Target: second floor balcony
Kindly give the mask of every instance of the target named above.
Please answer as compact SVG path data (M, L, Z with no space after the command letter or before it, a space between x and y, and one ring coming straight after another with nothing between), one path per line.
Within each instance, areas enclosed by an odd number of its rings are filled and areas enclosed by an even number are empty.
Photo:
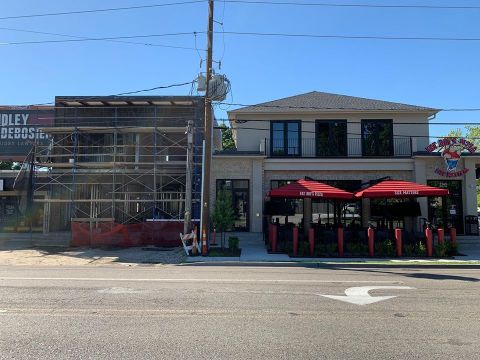
M370 139L364 139L360 137L350 137L345 141L339 142L335 142L330 139L325 140L312 138L278 140L264 139L260 146L261 151L268 157L286 158L295 157L303 157L312 158L316 157L327 158L360 157L412 157L412 151L416 151L415 138L403 136L398 136L387 140L377 141Z

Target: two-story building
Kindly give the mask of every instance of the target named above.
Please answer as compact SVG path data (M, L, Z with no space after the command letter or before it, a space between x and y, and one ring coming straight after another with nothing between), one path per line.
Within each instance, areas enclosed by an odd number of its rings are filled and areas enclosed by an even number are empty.
M476 192L476 168L480 166L480 154L460 141L452 147L429 137L429 121L441 110L432 108L313 91L308 93L237 109L228 113L236 145L236 151L217 151L213 157L212 205L216 193L222 188L231 192L237 216L235 231L261 232L264 225L265 203L267 191L302 178L307 177L353 192L383 178L411 181L449 189L450 195L446 198L417 198L417 215L394 225L410 227L420 229L425 218L437 223L447 222L455 225L459 233L463 233L465 215L477 215ZM366 227L369 222L385 225L386 203L396 200L380 199L376 200L362 199L342 205L341 215L346 223L354 221ZM312 203L312 219L303 220L333 224L339 212L335 201L324 200ZM296 214L290 217L289 221L302 222L303 205L300 198L295 204ZM456 159L451 160L451 153Z

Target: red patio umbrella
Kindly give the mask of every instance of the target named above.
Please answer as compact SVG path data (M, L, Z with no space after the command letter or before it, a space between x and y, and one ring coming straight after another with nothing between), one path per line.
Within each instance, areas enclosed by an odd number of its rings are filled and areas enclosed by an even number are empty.
M409 198L429 196L445 196L449 194L448 190L417 183L398 180L385 180L355 193L355 198Z
M337 188L317 181L301 179L293 183L271 190L267 195L271 197L292 198L309 198L318 199L322 198L331 199L353 199L353 194L349 192Z

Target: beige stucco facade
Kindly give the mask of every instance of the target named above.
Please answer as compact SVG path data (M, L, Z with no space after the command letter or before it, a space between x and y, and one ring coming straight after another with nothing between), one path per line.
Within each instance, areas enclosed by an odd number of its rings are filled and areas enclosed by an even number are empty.
M262 231L262 222L264 202L273 180L297 180L307 176L317 180L353 180L360 181L364 184L386 177L397 180L403 180L426 184L431 180L456 180L461 182L462 215L477 215L476 184L476 168L480 167L480 154L470 154L461 158L458 165L459 170L467 167L470 171L460 176L447 178L436 173L436 168L445 169L444 159L437 154L428 154L425 150L431 140L429 136L429 119L437 112L432 110L406 111L358 111L348 110L290 111L281 112L276 110L257 112L240 110L228 113L238 151L229 154L220 153L213 156L213 168L211 194L211 205L215 203L216 180L235 179L249 180L249 231L256 232ZM346 156L333 158L319 157L309 147L314 149L316 132L315 122L324 120L347 120L347 130L348 152ZM394 143L393 155L388 157L362 157L361 126L362 120L391 120L393 127L393 137L401 139ZM271 121L294 120L300 121L301 141L303 145L299 156L286 158L270 156L268 149L271 135ZM362 216L363 226L367 225L370 215L368 199L362 199ZM422 218L429 218L428 198L418 198ZM396 148L404 145L408 150L407 154Z
M403 180L426 184L430 180L454 180L461 181L463 209L463 215L477 215L476 188L475 168L480 166L480 156L466 157L460 160L459 168L469 168L470 172L460 177L446 178L435 173L435 169L444 167L444 162L441 157L425 156L417 156L406 159L304 159L300 158L290 159L273 159L262 156L214 155L211 194L211 204L215 203L216 185L216 180L249 180L249 225L250 232L261 232L264 200L271 187L272 180L296 180L307 177L319 180L360 180L364 183L386 177L397 180ZM362 209L364 226L368 225L369 211L369 199L364 199ZM428 218L428 205L427 198L418 198L423 218Z
M271 121L280 120L301 120L302 139L308 144L310 139L312 144L315 139L315 122L323 120L347 120L347 127L348 139L359 139L361 135L361 120L381 120L385 119L392 120L393 126L393 131L396 136L402 136L409 137L413 135L417 137L412 145L414 151L423 150L429 143L428 137L429 133L428 128L428 121L429 113L396 113L388 112L374 113L364 112L360 113L344 112L327 112L323 111L319 113L298 113L294 114L288 113L256 114L235 114L231 116L232 128L235 130L234 135L238 151L263 151L265 144L265 139L270 139L270 125ZM361 146L352 141L349 150L349 156L361 156ZM304 155L308 148L303 148Z

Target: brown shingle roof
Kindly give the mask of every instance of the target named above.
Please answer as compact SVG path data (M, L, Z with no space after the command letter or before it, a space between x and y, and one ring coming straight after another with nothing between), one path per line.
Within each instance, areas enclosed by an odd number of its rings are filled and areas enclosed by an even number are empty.
M294 112L311 111L334 110L374 111L403 111L426 112L437 113L439 109L378 100L329 93L315 91L281 99L250 106L243 107L229 112L232 113L258 113L281 112Z

